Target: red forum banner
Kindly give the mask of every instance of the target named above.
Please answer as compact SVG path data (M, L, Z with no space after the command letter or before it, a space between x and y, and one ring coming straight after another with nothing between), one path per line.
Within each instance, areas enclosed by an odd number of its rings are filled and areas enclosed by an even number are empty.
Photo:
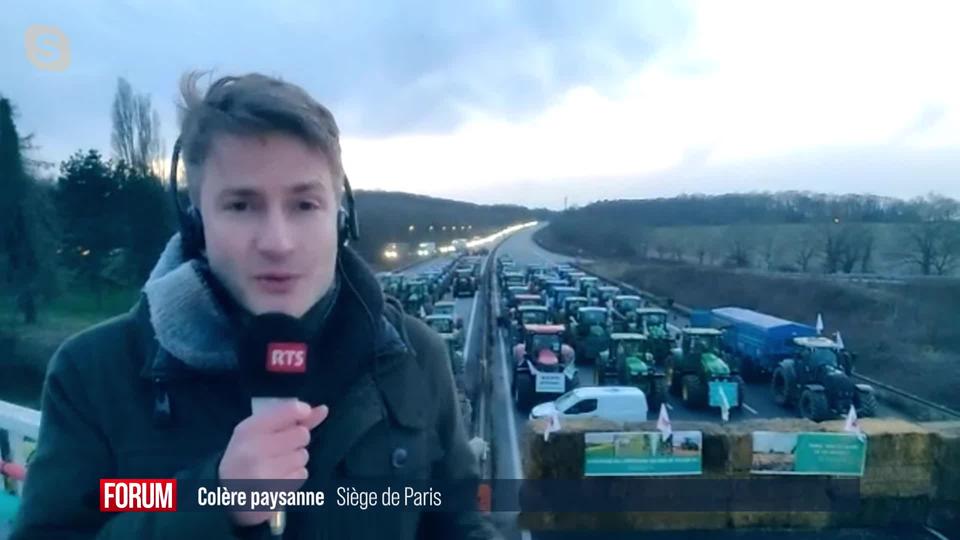
M100 512L175 512L177 505L177 484L176 479L100 479Z

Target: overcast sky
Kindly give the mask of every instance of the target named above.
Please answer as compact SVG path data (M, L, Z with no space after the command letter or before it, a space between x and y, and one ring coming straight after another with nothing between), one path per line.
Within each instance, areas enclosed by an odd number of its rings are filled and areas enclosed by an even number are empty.
M355 188L401 190L485 203L506 202L555 208L601 199L789 189L911 197L934 191L960 198L960 73L955 56L960 49L960 2L804 1L613 2L600 0L451 2L447 1L141 1L12 0L0 8L0 93L15 102L21 134L35 133L36 158L58 162L80 148L96 148L110 155L110 107L118 77L125 77L137 91L149 93L161 115L168 149L176 135L175 99L179 76L189 69L215 69L217 75L262 71L302 85L335 113L342 129L345 167ZM31 25L56 26L69 41L70 63L63 71L42 70L27 58L25 41ZM57 52L40 61L56 61Z

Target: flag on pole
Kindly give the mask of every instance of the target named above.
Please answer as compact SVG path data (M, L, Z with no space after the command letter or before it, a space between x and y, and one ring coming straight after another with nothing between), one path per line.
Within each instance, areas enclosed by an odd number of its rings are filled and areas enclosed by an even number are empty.
M866 436L861 427L856 412L855 407L851 404L846 420L844 431L855 433L861 442L865 442Z
M837 346L840 350L845 348L841 335L839 331L837 331L836 334L836 342Z
M672 434L672 426L666 408L666 404L661 403L661 406L659 416L657 423L657 428L661 433L661 440L666 441Z
M730 405L725 392L722 386L719 389L721 404L721 417L723 422L728 422L729 420Z
M559 415L558 411L554 410L550 416L547 424L544 430L544 441L548 442L550 433L562 430L561 429Z
M822 333L824 326L821 314L819 312L817 316L816 327L817 333L820 334Z

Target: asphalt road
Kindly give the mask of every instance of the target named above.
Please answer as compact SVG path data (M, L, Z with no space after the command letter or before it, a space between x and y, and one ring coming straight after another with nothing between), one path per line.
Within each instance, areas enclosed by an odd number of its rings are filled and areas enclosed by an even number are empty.
M845 539L852 538L876 540L897 539L943 539L927 530L883 530L849 529L812 532L804 531L776 531L748 530L661 532L640 531L623 533L607 532L538 532L520 531L510 524L515 515L506 514L496 516L510 539L573 540L592 538L625 538L687 539L708 537L712 540L729 539L753 539L777 537L804 539ZM507 355L509 348L502 331L496 338L496 352L491 374L493 383L490 410L493 420L494 477L498 479L522 479L521 432L528 418L514 406L510 392ZM519 265L538 264L553 265L572 261L569 257L545 251L532 241L536 227L516 233L501 244L495 255L510 255ZM773 401L769 387L762 383L750 383L745 392L745 407L740 411L731 412L730 422L759 418L796 417L796 413L777 406ZM719 410L689 410L671 395L668 410L675 429L682 429L683 421L721 421ZM581 366L580 379L582 385L593 384L592 366ZM882 405L879 411L879 416L899 416ZM687 321L673 319L672 324L683 326ZM494 306L498 305L497 290L494 284ZM650 411L650 420L655 419L658 411Z

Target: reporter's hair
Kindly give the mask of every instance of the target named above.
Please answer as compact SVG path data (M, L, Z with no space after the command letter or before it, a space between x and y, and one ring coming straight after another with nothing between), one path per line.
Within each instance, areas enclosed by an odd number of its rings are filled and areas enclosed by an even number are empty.
M221 133L239 136L262 136L273 133L281 133L301 139L308 147L321 151L328 161L334 182L334 191L339 202L343 192L344 176L339 139L339 129L331 112L312 98L305 90L294 84L258 73L221 77L210 85L203 94L198 87L198 81L208 72L192 71L183 75L180 83L181 101L178 105L181 130L181 149L191 203L199 208L203 165L208 157L215 137Z

